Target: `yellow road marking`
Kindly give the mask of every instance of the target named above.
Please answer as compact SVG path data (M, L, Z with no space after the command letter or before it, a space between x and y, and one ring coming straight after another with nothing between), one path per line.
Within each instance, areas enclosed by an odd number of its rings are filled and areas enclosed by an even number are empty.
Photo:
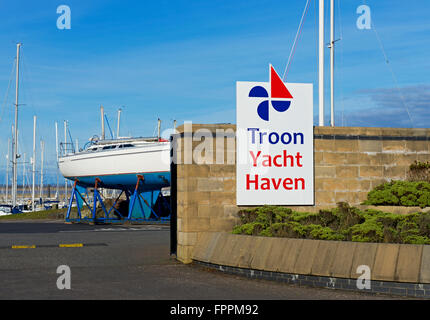
M13 244L12 249L23 249L32 248L36 248L36 246L34 245L14 245Z
M81 243L78 243L74 244L59 244L59 247L83 247L83 244Z

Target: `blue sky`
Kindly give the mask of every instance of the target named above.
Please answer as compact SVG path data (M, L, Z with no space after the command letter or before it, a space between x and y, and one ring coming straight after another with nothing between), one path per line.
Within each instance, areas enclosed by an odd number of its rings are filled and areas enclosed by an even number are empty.
M7 143L13 118L14 79L7 99L5 99L18 42L23 42L20 91L20 151L30 156L32 145L32 116L38 115L38 142L45 139L45 167L52 173L55 166L55 120L58 124L62 141L64 119L69 121L71 133L81 146L94 134L100 134L100 105L104 106L112 128L116 128L116 110L123 105L121 135L146 136L153 134L158 116L163 120L163 129L171 126L174 119L181 123L187 119L197 123L235 123L235 81L268 81L268 64L272 63L280 75L284 71L306 0L283 1L178 1L133 1L103 0L29 1L17 0L0 2L0 116L0 178L4 171ZM397 0L336 0L336 38L343 38L336 43L335 97L337 125L358 126L427 127L430 120L430 63L429 59L430 41L430 2L426 0L401 1ZM316 123L318 115L316 0L311 0L301 36L286 79L290 82L310 82L314 84L314 110ZM356 28L357 7L365 3L371 8L372 30L360 30ZM67 4L71 10L71 30L59 30L56 26L58 5ZM326 49L326 102L325 123L329 123L329 50ZM326 0L326 38L328 43L328 4ZM381 43L389 60L389 68L381 49ZM411 122L406 109L411 113Z

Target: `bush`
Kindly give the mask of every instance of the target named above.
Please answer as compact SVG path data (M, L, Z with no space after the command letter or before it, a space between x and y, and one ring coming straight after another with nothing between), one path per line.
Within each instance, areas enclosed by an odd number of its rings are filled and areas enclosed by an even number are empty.
M401 215L386 213L375 210L361 210L350 206L346 203L339 203L337 208L330 210L321 210L317 213L295 212L290 209L279 207L267 206L244 210L240 210L241 224L232 229L234 234L240 234L273 237L281 237L311 239L366 242L402 243L421 244L430 244L430 212Z
M408 181L423 181L430 182L430 162L423 162L415 161L414 163L410 165L409 170L407 174L407 177Z
M423 181L416 182L406 181L393 181L378 186L368 193L367 199L363 204L374 205L382 205L405 206L419 206L422 208L430 206L430 183Z

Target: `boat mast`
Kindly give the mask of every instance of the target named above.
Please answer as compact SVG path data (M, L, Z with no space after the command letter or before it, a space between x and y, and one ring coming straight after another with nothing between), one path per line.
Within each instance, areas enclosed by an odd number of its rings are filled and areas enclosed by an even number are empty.
M324 0L319 0L319 126L324 126Z
M159 117L158 120L158 131L157 129L158 135L157 133L158 140L159 142L160 138L161 125L161 121Z
M45 141L41 140L41 173L40 194L41 204L43 204L43 174L44 156L44 142Z
M117 128L117 139L119 138L120 130L120 123L121 113L122 109L120 108L119 107L118 112Z
M24 200L25 192L25 171L26 153L24 153L23 162L23 168L22 185L22 196Z
M105 135L104 118L104 107L102 106L100 107L101 115L101 125L102 127L101 140L105 140Z
M56 195L56 200L59 200L59 181L58 158L59 158L58 151L58 124L59 123L55 122L56 141L56 153L57 173L57 178Z
M36 115L34 115L33 120L33 147L32 166L32 211L35 211L35 182L36 162Z
M330 3L330 47L329 45L330 51L330 87L331 93L330 91L331 97L331 126L333 127L335 126L334 119L334 46L335 42L334 35L334 0L331 0Z
M5 201L7 204L8 200L8 193L9 187L8 183L9 177L9 168L10 150L10 138L8 138L8 152L6 156L7 163L6 164L6 188L5 197L6 197Z
M18 151L17 147L18 135L18 107L19 85L19 58L21 43L17 43L16 66L16 88L15 111L15 124L14 129L13 152L13 174L12 197L12 206L14 207L16 206L17 186L17 167Z
M64 156L67 155L67 122L68 121L64 120L64 148L63 153L64 151ZM67 180L65 177L65 202L66 204L68 199L67 190Z

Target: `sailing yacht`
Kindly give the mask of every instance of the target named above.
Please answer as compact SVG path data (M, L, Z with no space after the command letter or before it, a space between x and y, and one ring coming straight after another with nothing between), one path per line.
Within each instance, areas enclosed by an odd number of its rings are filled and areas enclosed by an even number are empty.
M155 137L153 138L124 138L93 141L81 151L74 153L70 153L59 157L58 162L61 173L66 178L73 181L77 181L77 184L84 187L94 187L96 177L99 181L98 186L104 188L128 190L134 190L139 175L143 177L143 182L139 186L139 191L145 191L158 190L164 187L170 186L170 141Z

